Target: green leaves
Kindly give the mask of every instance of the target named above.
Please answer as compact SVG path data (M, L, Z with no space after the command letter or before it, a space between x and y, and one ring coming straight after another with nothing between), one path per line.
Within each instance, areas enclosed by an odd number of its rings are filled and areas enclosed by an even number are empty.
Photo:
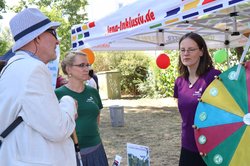
M5 9L5 1L4 0L0 0L0 19L3 19L2 14L1 16L2 11L6 10Z
M147 77L147 70L149 67L150 63L150 58L143 53L144 52L126 51L111 51L109 52L96 52L95 55L96 58L93 67L95 71L119 70L121 73L121 86L122 92L123 94L127 94L138 95L139 93L138 88L139 84L145 81Z
M57 32L59 36L60 42L60 47L61 59L64 57L65 53L69 51L71 47L71 36L70 29L71 31L71 26L85 22L87 19L87 15L85 12L85 6L87 5L87 1L85 0L52 0L54 1L48 0L21 0L18 5L12 8L13 11L18 12L22 10L24 8L30 6L36 6L50 18L51 20L56 21L61 23L61 25L58 29ZM2 0L0 0L1 3Z

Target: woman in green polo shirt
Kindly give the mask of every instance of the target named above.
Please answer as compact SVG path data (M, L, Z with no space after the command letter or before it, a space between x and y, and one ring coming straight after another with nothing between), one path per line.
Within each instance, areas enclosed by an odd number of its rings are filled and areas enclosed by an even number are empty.
M72 96L78 103L78 117L76 120L76 131L79 143L83 166L108 166L108 163L105 151L103 146L101 140L98 127L100 116L100 111L103 107L99 94L97 90L85 84L85 80L86 82L89 78L89 68L90 66L86 55L80 52L69 52L65 57L61 64L62 69L63 73L68 76L68 83L55 90L56 95L59 100L65 95Z

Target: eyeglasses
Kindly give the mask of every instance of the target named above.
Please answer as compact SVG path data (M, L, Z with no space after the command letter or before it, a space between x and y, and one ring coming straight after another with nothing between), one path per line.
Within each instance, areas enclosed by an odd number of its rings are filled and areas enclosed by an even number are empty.
M181 49L180 52L182 54L184 54L186 52L189 54L194 52L195 51L199 49L200 48L190 48L186 50L185 49Z
M45 31L53 35L57 41L57 34L55 29L48 29Z
M80 55L85 56L87 55L81 52L72 51L71 53L76 55Z
M87 67L88 68L92 65L88 64L83 63L79 64L76 64L71 66L76 66L82 68Z

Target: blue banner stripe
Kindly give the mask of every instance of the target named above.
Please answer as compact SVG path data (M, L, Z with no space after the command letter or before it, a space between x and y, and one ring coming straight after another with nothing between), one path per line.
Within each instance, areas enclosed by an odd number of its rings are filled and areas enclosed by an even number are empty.
M72 46L74 48L78 47L77 46L77 43L73 43Z
M80 41L78 42L79 46L85 45L84 44L84 42L82 41Z
M245 0L231 0L233 1L229 1L229 5L232 5L239 2L243 1Z
M198 13L200 12L196 12L186 15L183 16L183 19L188 19L186 18L192 17L200 14Z
M85 32L84 35L85 38L90 36L90 33L89 32Z
M206 9L204 9L204 13L212 11L223 7L223 4L220 4Z
M176 9L171 10L167 12L166 11L166 16L163 18L169 17L169 16L177 14L180 10L180 8L176 8Z
M79 27L75 30L78 32L81 32L82 31L81 27Z

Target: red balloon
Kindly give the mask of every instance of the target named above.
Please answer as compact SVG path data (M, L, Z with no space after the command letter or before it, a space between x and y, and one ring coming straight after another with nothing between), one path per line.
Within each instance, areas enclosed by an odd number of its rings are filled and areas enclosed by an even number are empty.
M163 53L164 54L161 54L157 57L156 62L157 66L162 69L165 69L169 67L170 65L170 59L167 54Z

